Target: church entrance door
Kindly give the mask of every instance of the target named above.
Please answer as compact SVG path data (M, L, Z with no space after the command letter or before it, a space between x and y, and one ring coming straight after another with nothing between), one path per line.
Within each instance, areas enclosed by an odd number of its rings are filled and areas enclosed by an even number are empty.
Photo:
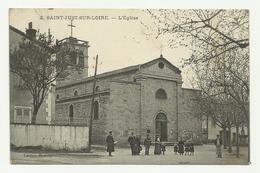
M163 113L158 113L155 119L155 126L156 136L160 136L158 137L162 140L160 141L167 141L167 118L165 114Z

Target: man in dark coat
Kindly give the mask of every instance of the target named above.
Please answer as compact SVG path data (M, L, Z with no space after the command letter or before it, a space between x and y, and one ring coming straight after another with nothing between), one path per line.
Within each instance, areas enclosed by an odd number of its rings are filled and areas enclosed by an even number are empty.
M216 146L216 150L217 158L222 158L222 153L221 149L222 145L222 138L221 140L220 135L217 135L217 137L214 142L215 146Z
M112 154L110 153L114 152L114 140L112 135L112 131L110 131L109 134L106 139L107 147L107 151L109 154L109 156L112 156Z
M145 153L145 155L149 155L149 150L151 143L151 139L149 135L148 133L144 141Z
M130 137L129 135L128 141L130 145L132 155L135 155L135 151L134 153L135 147L134 149L135 145L135 142L136 140L133 132L132 132Z

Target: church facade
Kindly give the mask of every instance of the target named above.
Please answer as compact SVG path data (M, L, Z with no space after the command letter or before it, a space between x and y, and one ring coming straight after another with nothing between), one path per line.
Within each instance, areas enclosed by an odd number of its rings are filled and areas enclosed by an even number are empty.
M202 122L198 114L194 109L197 103L196 101L200 96L200 90L182 88L182 80L181 71L162 56L146 63L128 67L97 75L94 99L94 111L92 127L92 137L93 143L101 144L105 144L105 138L109 131L113 131L114 138L121 144L127 143L127 139L131 132L138 136L143 140L148 131L153 139L158 135L162 141L174 142L181 138L200 140L202 133ZM56 113L53 119L53 124L58 124L79 125L88 126L90 118L93 82L94 77L85 77L76 79L74 75L73 80L65 80L57 82L56 93Z

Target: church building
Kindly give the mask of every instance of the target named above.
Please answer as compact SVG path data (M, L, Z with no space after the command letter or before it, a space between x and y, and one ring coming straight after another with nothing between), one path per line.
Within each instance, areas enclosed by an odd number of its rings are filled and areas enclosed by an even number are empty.
M183 88L183 84L181 70L172 64L162 54L158 57L148 62L96 75L96 83L94 99L94 105L92 129L92 140L94 144L104 144L107 135L109 131L113 131L114 139L121 144L125 144L129 135L133 132L143 140L148 131L153 140L158 135L162 141L174 142L181 138L200 140L202 133L202 122L198 113L195 109L197 105L197 100L200 96L200 90ZM56 112L52 118L52 124L61 124L89 126L90 119L91 105L93 94L94 77L88 77L88 42L87 42L71 37L62 40L66 43L70 44L75 47L75 56L73 61L77 67L70 67L71 74L67 77L61 78L57 81L56 92Z

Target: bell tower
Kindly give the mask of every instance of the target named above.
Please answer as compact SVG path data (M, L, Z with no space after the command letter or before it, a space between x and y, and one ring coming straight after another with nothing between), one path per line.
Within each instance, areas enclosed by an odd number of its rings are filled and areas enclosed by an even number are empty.
M59 81L66 81L77 80L88 77L88 48L90 47L88 41L82 40L75 37L73 37L73 27L77 27L71 22L68 26L70 27L70 36L58 41L58 45L59 44L69 49L70 50L69 57L70 64L67 69L68 74L69 75Z

